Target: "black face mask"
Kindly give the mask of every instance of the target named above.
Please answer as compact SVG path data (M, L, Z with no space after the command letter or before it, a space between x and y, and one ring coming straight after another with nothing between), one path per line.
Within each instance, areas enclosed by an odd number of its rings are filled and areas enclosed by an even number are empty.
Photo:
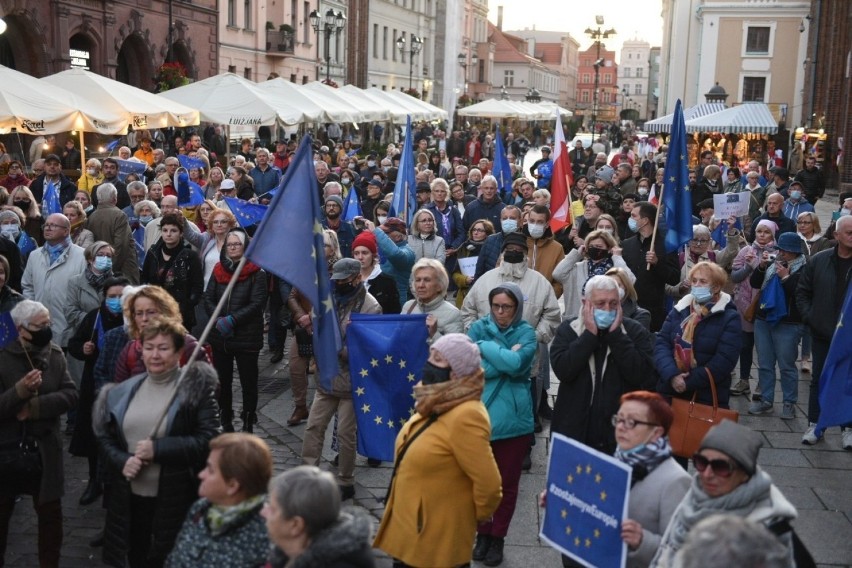
M48 326L37 331L33 331L26 329L31 336L29 343L37 347L43 347L49 344L52 338L52 329Z
M14 202L13 200L13 205L21 209L25 212L29 209L31 202L28 200L15 200Z
M422 384L426 385L447 382L450 380L450 375L451 369L438 367L427 361L425 364L422 375Z
M515 264L523 262L524 258L524 252L508 250L503 253L503 261L507 263Z
M335 284L335 291L337 295L341 296L345 296L355 291L360 285L360 283L354 284L351 282L345 282L336 281Z
M590 247L587 251L589 258L594 261L599 261L609 257L611 257L611 252L605 249Z

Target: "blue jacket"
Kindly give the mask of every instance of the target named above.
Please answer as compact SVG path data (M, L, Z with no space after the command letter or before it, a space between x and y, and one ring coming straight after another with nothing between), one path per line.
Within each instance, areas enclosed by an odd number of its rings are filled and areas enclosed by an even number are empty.
M392 277L396 283L401 304L408 296L411 270L415 262L415 253L408 245L407 240L396 243L379 228L374 228L373 233L376 239L381 261L381 269L382 273Z
M502 231L498 230L493 234L488 236L481 248L477 260L476 269L474 278L477 279L487 272L495 267L500 255L504 237Z
M483 201L482 197L466 205L463 219L464 231L467 233L475 222L482 219L489 220L497 229L500 225L501 212L505 205L497 195L493 203L487 203Z
M491 423L491 440L508 439L532 433L534 425L530 381L531 368L537 349L536 334L531 325L524 320L520 319L502 331L489 316L475 321L468 332L469 337L479 345L486 382L482 400L486 405ZM521 348L516 351L511 350L514 344L520 344ZM501 388L501 379L505 379Z
M681 373L676 364L674 357L674 346L675 336L680 334L682 321L689 315L692 295L688 294L671 310L661 330L657 335L654 351L655 364L659 375L657 390L663 396L669 398L676 396L689 399L697 392L696 401L703 404L712 404L712 395L705 367L710 369L715 380L720 408L728 408L731 374L739 360L742 343L742 332L739 314L730 296L723 292L721 299L712 307L710 312L697 326L694 333L693 351L697 365L690 372L686 382L686 392L676 394L671 385L671 379Z
M439 236L443 237L447 248L456 249L465 241L467 234L462 223L462 218L457 208L449 203L447 209L449 210L448 223L449 227L444 227L444 217L433 201L422 207L432 212L436 220L436 230Z
M355 229L351 222L345 221L341 219L339 224L336 229L329 227L327 218L323 218L321 222L324 229L329 229L334 230L337 236L342 257L347 258L352 258L352 244L356 235Z
M784 201L784 215L795 222L799 214L807 212L814 212L814 206L803 197L797 202L793 202L791 197Z
M254 183L253 187L256 195L261 195L278 187L282 174L280 170L270 164L265 171L261 171L257 166L248 172L249 176L253 179Z

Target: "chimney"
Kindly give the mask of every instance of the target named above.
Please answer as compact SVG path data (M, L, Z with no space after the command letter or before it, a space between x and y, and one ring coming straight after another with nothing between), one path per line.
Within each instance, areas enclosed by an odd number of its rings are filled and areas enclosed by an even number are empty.
M502 31L503 19L503 6L501 5L497 7L498 12L497 15L497 27L499 31Z

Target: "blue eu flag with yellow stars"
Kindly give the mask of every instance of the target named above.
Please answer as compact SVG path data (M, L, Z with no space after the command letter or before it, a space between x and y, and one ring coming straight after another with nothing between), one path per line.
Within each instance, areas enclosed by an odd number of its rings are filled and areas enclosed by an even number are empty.
M331 285L324 251L323 230L321 223L321 211L313 162L310 136L305 135L288 170L290 174L285 190L276 193L246 252L246 257L269 272L290 283L306 296L312 307L313 333L313 345L321 387L332 390L332 379L339 373L338 354L343 345L331 291Z
M0 348L2 348L14 341L18 337L18 333L10 312L5 312L0 315Z
M429 353L427 328L425 324L426 316L422 314L408 315L384 315L352 314L346 337L354 407L357 423L357 450L359 454L386 462L394 462L394 444L398 432L414 412L413 386L420 380L422 371Z
M546 506L540 537L563 554L586 566L593 567L606 567L625 566L627 548L621 537L621 523L626 518L632 470L626 465L611 457L560 434L553 434L550 458L548 466Z
M495 136L495 149L492 173L497 180L500 194L505 201L512 193L512 185L513 181L511 171L511 167L508 161L499 125L498 124Z
M783 288L783 284L777 274L773 274L769 281L760 293L760 310L764 311L766 322L772 325L777 324L780 320L788 314L786 296Z
M62 212L62 207L60 203L59 190L58 186L52 182L48 182L44 189L44 202L43 207L45 216Z
M390 208L389 216L402 219L408 226L411 222L416 209L416 175L413 148L413 132L411 126L411 118L409 114L407 121L404 142Z
M665 242L666 252L670 253L676 251L692 239L693 233L692 206L692 198L689 184L688 169L687 137L681 100L677 99L672 125L668 156L665 165L661 204L663 208L663 216L667 229L665 235Z
M224 200L227 205L235 216L240 227L247 228L259 223L264 217L268 209L267 205L252 203L237 198L225 197Z
M819 400L821 409L818 424L818 432L823 432L828 426L845 425L852 422L852 350L850 346L852 342L852 286L847 286L846 295L824 365L820 380Z

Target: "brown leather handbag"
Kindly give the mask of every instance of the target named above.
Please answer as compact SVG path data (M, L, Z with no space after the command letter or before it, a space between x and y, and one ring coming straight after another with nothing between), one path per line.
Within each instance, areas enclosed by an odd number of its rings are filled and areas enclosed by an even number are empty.
M669 439L674 455L685 458L690 458L697 452L704 437L710 428L726 419L738 422L739 414L734 410L719 408L716 386L713 376L709 369L705 367L711 388L713 402L712 406L701 404L696 402L697 391L690 400L673 397L672 404L674 419L669 431Z

